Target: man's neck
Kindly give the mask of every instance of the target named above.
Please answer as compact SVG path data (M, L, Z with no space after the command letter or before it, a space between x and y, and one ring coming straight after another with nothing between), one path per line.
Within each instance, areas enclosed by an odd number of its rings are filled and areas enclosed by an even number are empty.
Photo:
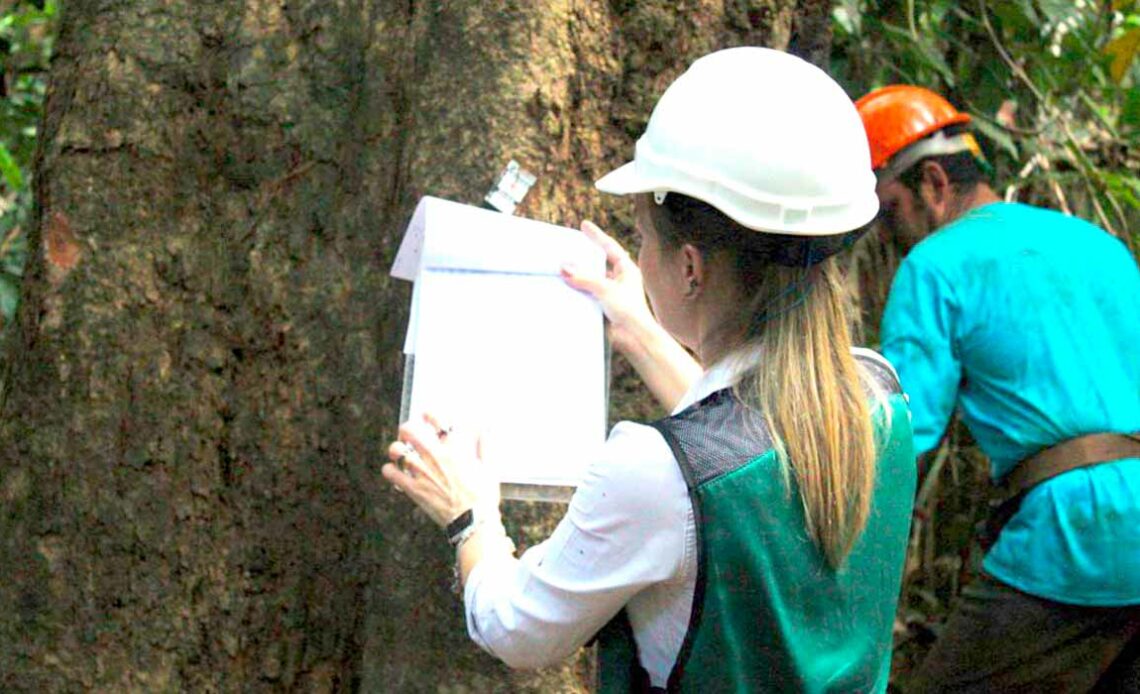
M947 217L940 226L944 226L953 222L975 209L1002 200L988 184L981 183L977 185L967 193L959 197L951 207Z

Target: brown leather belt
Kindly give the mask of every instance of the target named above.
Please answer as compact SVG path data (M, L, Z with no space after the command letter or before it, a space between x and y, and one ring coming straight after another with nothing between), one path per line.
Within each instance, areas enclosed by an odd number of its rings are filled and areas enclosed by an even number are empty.
M1068 471L1126 458L1140 458L1140 433L1129 434L1099 433L1079 437L1060 442L1020 461L998 484L1002 492L1000 498L991 500L989 515L977 525L977 538L984 551L988 551L997 541L1005 525L1018 511L1026 493L1035 486Z
M1091 434L1066 440L1044 449L1034 455L1022 460L999 483L1007 499L1024 493L1039 484L1068 471L1125 458L1140 458L1140 432L1132 434L1108 433Z

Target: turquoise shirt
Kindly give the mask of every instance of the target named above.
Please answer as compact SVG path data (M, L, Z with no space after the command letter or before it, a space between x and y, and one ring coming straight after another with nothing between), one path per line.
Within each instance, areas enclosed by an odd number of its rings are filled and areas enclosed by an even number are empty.
M978 208L919 243L905 259L894 280L883 319L882 352L896 366L912 407L915 448L920 454L937 446L955 407L991 463L991 474L999 479L1020 460L1062 440L1095 432L1140 432L1140 270L1123 243L1083 220L1021 204L995 203ZM1140 460L1130 459L1068 472L1033 489L984 560L983 569L996 578L1033 595L1072 604L1109 606L1140 603Z

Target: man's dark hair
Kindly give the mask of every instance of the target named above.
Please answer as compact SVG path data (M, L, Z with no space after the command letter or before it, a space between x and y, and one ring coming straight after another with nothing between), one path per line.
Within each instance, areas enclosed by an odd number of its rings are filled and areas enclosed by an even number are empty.
M961 194L968 192L980 183L989 183L989 176L970 151L965 151L952 154L929 156L917 162L899 175L898 180L917 196L922 179L923 163L929 161L936 163L944 170L956 193ZM967 131L965 124L947 127L944 131L949 138Z

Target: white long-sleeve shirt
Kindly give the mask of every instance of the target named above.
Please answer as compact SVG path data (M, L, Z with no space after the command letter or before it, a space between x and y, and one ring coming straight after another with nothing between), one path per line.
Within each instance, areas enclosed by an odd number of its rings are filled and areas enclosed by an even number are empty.
M469 574L464 593L468 633L481 647L513 667L536 667L561 662L592 637L623 608L627 608L642 663L654 686L664 686L681 647L689 621L697 575L697 538L693 511L684 479L668 445L654 428L629 422L617 424L573 496L567 513L548 540L528 550L520 559L501 555L484 557ZM739 370L727 362L711 369L695 384L677 406L675 413L734 382Z
M548 540L528 550L520 559L500 554L485 556L469 574L464 595L468 634L483 648L513 667L537 667L561 662L595 635L623 606L627 608L642 664L654 686L664 687L681 647L688 625L697 577L697 529L687 487L671 450L655 428L624 421L615 426L573 497L567 513ZM674 409L675 414L715 392L735 384L743 370L759 357L755 352L722 361L703 375ZM857 347L852 352L893 369L879 354Z

